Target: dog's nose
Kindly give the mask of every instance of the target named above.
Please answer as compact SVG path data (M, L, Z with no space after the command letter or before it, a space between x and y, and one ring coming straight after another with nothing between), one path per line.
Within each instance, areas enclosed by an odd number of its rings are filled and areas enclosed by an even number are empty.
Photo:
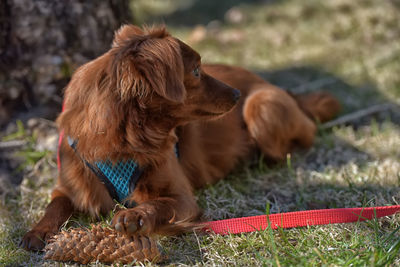
M235 89L233 91L233 98L236 103L240 98L241 96L241 92L239 90Z

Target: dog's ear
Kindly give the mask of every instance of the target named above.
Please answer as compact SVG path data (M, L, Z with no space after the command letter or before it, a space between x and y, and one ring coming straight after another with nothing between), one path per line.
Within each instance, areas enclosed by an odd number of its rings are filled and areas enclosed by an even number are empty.
M111 60L109 53L105 54L90 62L82 66L75 72L66 88L64 100L65 109L56 120L60 130L64 131L65 135L77 140L79 153L87 160L103 159L111 152L119 149L118 145L123 142L120 132L120 124L124 120L126 115L123 111L123 107L119 104L119 97L116 93L110 86L110 80L106 70Z
M160 55L160 59L155 61L154 64L144 64L140 66L142 73L148 73L148 82L153 90L158 94L163 97L169 100L174 102L178 102L182 103L186 96L186 92L183 81L184 76L183 69L179 68L180 63L176 62L176 60L169 58L170 61L164 61L166 56Z
M112 51L114 57L114 61L111 72L117 88L123 99L127 96L145 96L154 92L167 99L174 102L183 102L186 96L186 91L183 83L184 71L182 58L178 42L167 33L164 28L154 30L150 28L144 32L134 26L123 26L116 34Z

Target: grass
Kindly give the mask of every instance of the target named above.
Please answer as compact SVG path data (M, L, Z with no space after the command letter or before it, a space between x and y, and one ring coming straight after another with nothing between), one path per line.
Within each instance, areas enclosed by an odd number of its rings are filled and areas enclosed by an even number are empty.
M244 15L242 21L234 23L224 19L222 10L205 9L213 1L193 1L193 5L185 4L194 21L184 19L183 11L171 8L162 17L173 34L190 43L203 56L203 62L221 62L240 65L251 69L279 86L294 92L326 90L336 95L343 105L343 114L378 103L389 102L396 104L396 109L378 115L373 118L363 118L350 125L339 126L329 130L320 131L314 147L308 151L298 151L292 154L287 162L274 166L267 166L260 161L243 164L226 179L197 193L198 201L209 220L265 214L267 205L271 213L325 208L360 207L396 204L400 203L400 114L398 106L400 102L400 32L400 8L397 1L381 1L365 0L349 1L288 0L284 1L254 1L242 2L220 1L225 11L233 6ZM160 242L168 259L165 264L177 265L338 266L399 266L400 228L400 214L372 221L350 224L332 225L280 230L269 230L246 234L224 236L189 233L179 237L163 237ZM0 266L20 266L54 265L50 262L42 262L41 255L23 251L16 246L24 232L43 215L56 174L55 153L50 152L33 157L25 156L29 161L24 171L25 176L21 187L10 190L0 203ZM91 219L79 215L71 220L67 226L87 225ZM30 135L20 128L14 138L26 138ZM144 21L151 22L155 17L140 17ZM163 8L156 8L156 15L161 16ZM219 22L208 23L209 18L218 18ZM172 6L185 1L168 1ZM193 37L202 31L201 39ZM140 4L133 9L140 13ZM152 9L147 6L146 12L150 14ZM147 1L155 6L158 1Z

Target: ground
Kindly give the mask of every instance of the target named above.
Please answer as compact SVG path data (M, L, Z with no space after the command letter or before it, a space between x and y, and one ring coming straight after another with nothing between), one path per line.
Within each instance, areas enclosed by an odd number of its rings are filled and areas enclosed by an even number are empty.
M148 1L150 7L137 0L133 6L135 14L147 14L148 9L166 12L163 19L171 32L194 47L202 56L203 62L219 62L244 66L256 72L273 83L293 92L325 90L337 96L343 106L340 116L377 104L388 103L392 105L389 110L328 129L320 129L314 147L308 151L297 151L288 157L287 161L275 166L267 166L261 161L242 164L226 179L213 186L197 192L198 201L205 212L205 217L210 220L265 214L268 205L271 213L326 208L353 207L365 207L400 204L400 36L400 4L397 0L373 1L318 0L256 1L221 1L221 8L209 9L215 1L195 1L193 5L186 4L184 12L173 5L184 1L168 1L170 9L163 8L165 1ZM188 265L343 266L369 266L400 265L400 214L367 222L348 224L320 226L281 230L268 230L247 234L222 236L191 233L178 237L161 238L160 244L168 258L164 265ZM38 119L27 124L11 127L3 136L2 143L21 140L24 144L11 150L0 147L1 155L18 155L19 168L11 175L22 178L20 186L8 184L0 188L0 265L52 266L53 262L43 262L40 254L25 252L17 247L22 236L43 214L56 178L55 148L56 136L53 123ZM91 220L83 215L71 218L66 227L88 224ZM143 16L141 21L152 20Z

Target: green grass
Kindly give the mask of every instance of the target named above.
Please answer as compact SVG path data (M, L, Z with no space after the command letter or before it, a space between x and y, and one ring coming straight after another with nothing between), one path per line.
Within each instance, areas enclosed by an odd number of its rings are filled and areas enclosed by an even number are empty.
M294 92L326 90L336 95L343 105L343 114L378 103L389 102L398 105L395 110L377 115L374 119L363 118L349 126L344 125L319 132L315 146L308 151L298 151L292 154L287 162L274 166L267 166L260 161L243 164L226 179L197 193L198 203L204 210L205 217L211 220L265 214L267 205L272 213L324 208L361 207L396 204L400 202L400 112L398 106L400 102L400 6L396 0L321 1L317 0L257 1L220 1L224 11L235 5L244 15L244 20L237 24L225 21L221 9L206 9L216 1L194 1L192 8L187 1L188 15L175 8L186 1L171 1L166 12L161 1L137 1L133 8L136 13L161 16L173 34L190 43L202 56L204 62L220 62L240 65L253 70L275 84ZM367 222L288 229L270 230L246 234L222 236L190 233L177 237L165 237L159 240L167 257L166 265L313 266L399 266L400 228L400 214ZM42 216L56 177L55 154L50 152L35 158L26 154L27 165L22 186L11 191L0 201L0 265L52 265L52 262L43 262L40 254L27 253L16 246L25 231ZM88 225L91 220L84 216L76 216L66 226ZM203 23L204 36L196 41L193 37L196 23ZM13 138L26 138L26 132L19 130ZM220 23L205 24L213 17L220 19ZM139 20L150 22L156 18L143 16ZM141 6L141 2L148 2L146 7Z

